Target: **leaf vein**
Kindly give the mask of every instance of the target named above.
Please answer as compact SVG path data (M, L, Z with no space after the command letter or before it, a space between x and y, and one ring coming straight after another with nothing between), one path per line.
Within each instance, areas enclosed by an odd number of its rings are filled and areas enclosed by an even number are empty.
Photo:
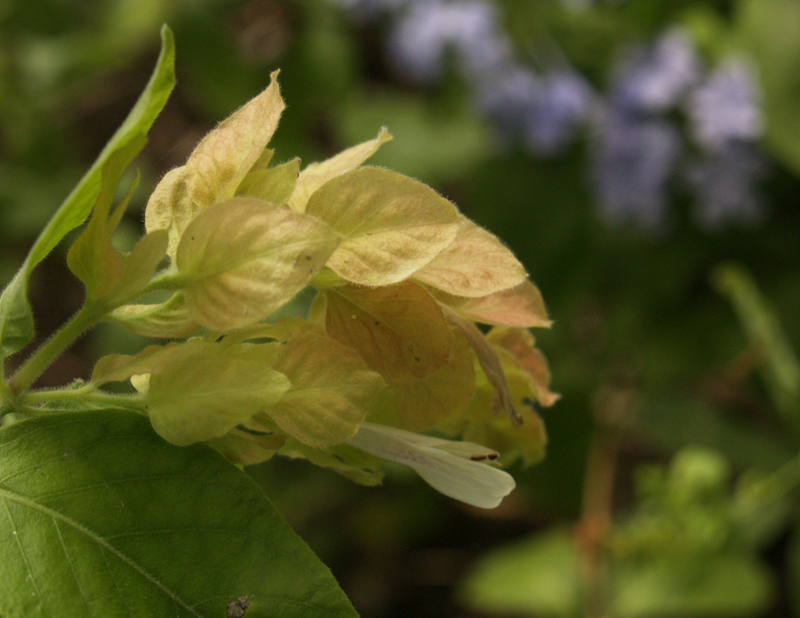
M155 577L137 563L110 544L105 539L76 521L59 512L37 503L25 497L4 489L0 488L0 495L3 499L10 518L11 514L7 504L8 500L38 511L55 519L59 520L83 534L133 569L175 602L198 618L203 618L201 615ZM12 525L15 525L12 518Z

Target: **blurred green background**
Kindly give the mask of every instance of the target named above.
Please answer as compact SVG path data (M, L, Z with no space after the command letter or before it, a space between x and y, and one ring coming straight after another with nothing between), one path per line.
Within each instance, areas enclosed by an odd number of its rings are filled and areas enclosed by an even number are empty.
M293 527L330 566L362 616L800 616L800 549L795 498L800 476L800 371L794 351L800 346L800 6L795 0L440 1L116 0L0 0L0 276L9 281L38 232L122 121L146 82L158 52L159 26L166 21L176 33L178 84L137 165L143 177L117 241L125 248L141 232L143 203L161 175L183 162L204 133L267 85L270 72L280 67L281 90L288 106L273 142L277 159L320 160L389 127L394 136L373 161L427 182L511 246L542 291L555 326L536 335L550 362L558 404L542 412L550 438L547 461L531 469L513 469L519 487L497 510L481 512L446 499L401 469L393 470L382 489L366 489L305 462L276 460L249 470ZM754 76L751 116L729 120L734 142L758 158L750 207L756 216L702 224L703 190L717 181L732 191L750 168L732 165L691 184L691 165L729 153L697 139L696 95L727 58L746 58ZM503 62L538 80L567 71L583 84L571 134L549 151L524 133L526 109L549 109L557 120L573 99L547 98L541 87L501 96L502 85L474 67L482 50L469 37L503 43ZM81 305L83 290L67 269L62 247L40 266L30 288L42 339ZM55 385L86 376L101 354L138 351L143 341L115 327L103 325L49 369L41 384ZM645 142L637 156L611 158L615 118L621 118L620 139L633 139L640 126L667 122L681 146L660 179L635 181L661 142ZM660 36L679 28L701 67L664 103L631 103L631 92L661 93L682 76L669 68L682 50L656 51ZM652 197L627 204L627 216L615 216L603 187L616 182L625 200L641 188L645 181ZM403 35L413 51L433 46L419 66L438 69L428 76L403 55ZM724 92L710 119L721 119L739 95Z

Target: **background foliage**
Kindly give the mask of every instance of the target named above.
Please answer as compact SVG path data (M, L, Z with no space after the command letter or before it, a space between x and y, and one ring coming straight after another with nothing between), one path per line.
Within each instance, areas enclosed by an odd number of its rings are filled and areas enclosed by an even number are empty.
M287 107L274 148L315 161L370 137L386 124L395 136L374 161L430 183L512 247L542 291L556 326L539 337L563 400L543 413L550 437L547 461L535 468L514 471L520 488L495 511L480 512L455 504L399 470L382 489L366 489L306 463L276 460L249 471L289 522L332 569L362 616L578 615L610 609L614 615L752 615L800 613L800 547L793 494L798 481L800 375L795 353L800 343L800 212L797 206L800 166L800 11L792 0L659 0L490 2L201 0L107 0L80 4L52 0L0 1L0 276L10 279L36 235L121 122L146 82L158 50L160 24L168 21L177 41L178 85L137 164L143 179L117 241L128 248L141 230L141 206L164 172L183 162L203 133L268 84L270 72L279 67ZM64 252L55 251L33 279L31 293L42 338L80 306L82 287L66 270ZM40 383L54 386L87 375L94 359L110 350L134 352L142 343L113 325L99 328L51 367ZM710 91L712 113L703 117L703 88L731 58L749 68L747 88ZM500 39L517 78L507 84L488 80L480 62ZM685 42L662 53L675 60L689 47L696 56L696 68L659 61L659 44L676 31ZM545 87L568 75L564 89Z

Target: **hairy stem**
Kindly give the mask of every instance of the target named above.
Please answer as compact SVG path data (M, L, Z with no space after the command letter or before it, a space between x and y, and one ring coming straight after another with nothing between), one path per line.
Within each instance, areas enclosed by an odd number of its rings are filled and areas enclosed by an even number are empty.
M13 393L18 394L26 390L56 358L84 332L98 322L104 314L104 311L98 311L98 306L93 303L86 303L83 308L52 337L43 344L26 362L10 380L9 386Z
M118 407L139 410L143 409L145 405L145 398L138 394L117 394L94 390L94 386L88 385L82 388L70 390L58 389L52 389L30 392L20 395L17 401L22 405L29 406L43 403L63 401L77 401L98 406Z
M83 308L52 337L38 349L9 381L8 386L13 394L19 394L27 390L46 368L84 332L94 326L112 311L141 297L158 290L178 290L189 284L185 276L171 270L162 273L153 278L147 286L128 295L110 302L89 298Z

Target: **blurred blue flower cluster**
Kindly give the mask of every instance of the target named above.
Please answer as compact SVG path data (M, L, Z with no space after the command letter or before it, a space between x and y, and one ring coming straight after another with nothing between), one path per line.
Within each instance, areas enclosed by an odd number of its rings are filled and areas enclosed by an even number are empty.
M559 53L543 70L536 71L516 57L511 39L503 28L499 6L487 0L334 0L349 9L355 19L365 22L386 14L390 25L386 43L388 64L404 79L419 86L433 85L443 76L448 57L454 58L456 69L470 86L477 109L492 122L502 143L520 142L533 156L559 156L581 135L587 135L590 150L590 181L601 213L612 222L628 222L652 230L662 230L670 221L669 205L671 197L687 191L692 197L694 223L709 230L731 223L754 224L765 216L756 188L767 171L766 161L757 144L764 131L757 74L746 58L730 57L714 67L706 67L688 36L679 28L667 29L652 43L621 49L605 94L599 91ZM576 9L575 3L564 3L566 9Z

